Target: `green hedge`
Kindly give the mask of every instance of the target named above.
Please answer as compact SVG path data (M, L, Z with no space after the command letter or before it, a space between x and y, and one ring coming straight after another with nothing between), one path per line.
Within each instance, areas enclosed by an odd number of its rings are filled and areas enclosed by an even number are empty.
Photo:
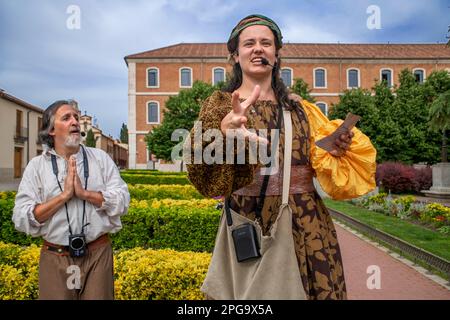
M134 185L128 185L129 192L132 199L142 200L157 199L175 199L180 200L201 199L205 198L191 185L151 185L138 184Z
M206 208L195 208L183 206L165 206L163 205L158 208L130 208L128 214L122 216L122 222L123 226L122 230L117 233L112 235L114 249L132 248L139 246L150 248L170 248L183 251L211 251L214 244L215 236L218 227L220 212L213 206ZM11 217L14 204L13 200L0 200L0 241L22 245L41 244L42 238L33 238L15 230Z
M16 191L2 191L4 192L0 192L0 201L1 199L6 200L11 199L15 199L16 193Z
M147 175L151 175L155 176L162 175L162 176L167 175L173 176L174 175L186 176L187 174L187 172L167 172L155 170L141 170L135 169L137 170L129 169L127 170L123 170L122 169L121 174L130 174Z
M141 248L134 249L121 252L115 256L115 298L119 300L139 299L152 300L200 300L204 299L204 295L199 291L206 275L210 261L211 255L207 253L179 252L172 250L145 250Z
M164 185L171 184L176 184L183 185L190 184L190 182L185 175L153 175L131 174L121 174L122 179L127 183L132 184L146 184L155 185L166 184Z
M211 257L210 253L178 252L171 250L156 250L136 248L114 253L115 298L121 300L127 299L162 300L194 300L203 299L204 295L199 291L206 274ZM7 244L0 242L0 300L23 300L38 299L38 267L40 250L37 246L23 247L12 244Z
M147 248L169 248L181 251L204 251L211 252L213 248L218 227L221 212L213 207L209 208L192 208L168 206L162 206L158 208L131 208L128 213L122 217L123 229L119 232L112 235L114 249L123 248L131 248L140 246Z
M29 247L22 248L21 246L13 244L6 244L0 241L0 300L21 300L36 299L38 295L38 272L39 254L40 250L37 246L33 245Z
M42 238L34 238L16 230L12 221L12 217L14 205L14 199L8 199L6 200L0 199L0 241L2 241L10 243L14 243L19 245L42 244Z

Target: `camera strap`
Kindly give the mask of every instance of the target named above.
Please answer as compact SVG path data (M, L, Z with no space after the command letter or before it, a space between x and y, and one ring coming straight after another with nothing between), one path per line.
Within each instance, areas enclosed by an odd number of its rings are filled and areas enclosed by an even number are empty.
M258 203L255 210L256 219L262 219L262 215L261 213L263 208L270 175L266 174L263 181L261 189ZM274 141L271 142L273 146L278 146L278 140L281 134L281 123L283 116L283 107L280 105L278 109L278 117L277 122L276 129L280 130L279 134L275 135ZM227 222L227 225L230 226L233 224L232 218L229 206L230 197L225 198L225 210ZM270 163L265 166L270 166ZM273 154L270 155L273 156ZM275 160L278 161L278 159Z
M83 146L81 145L79 146L82 148L83 156L84 175L85 181L85 191L87 188L87 183L89 175L89 169L87 157L86 152ZM56 156L53 154L51 154L52 168L61 192L63 192L63 190L59 181L58 176L58 169ZM82 227L82 232L80 233L84 234L84 227L89 224L84 224L85 216L85 206L86 202L87 201L83 200L83 206ZM70 221L68 212L68 208L67 203L64 203L66 211L66 216L69 228L69 232L71 236L73 233L70 225Z

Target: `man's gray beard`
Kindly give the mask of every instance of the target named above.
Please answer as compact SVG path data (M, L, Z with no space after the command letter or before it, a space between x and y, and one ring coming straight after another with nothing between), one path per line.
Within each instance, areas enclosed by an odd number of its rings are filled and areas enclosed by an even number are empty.
M81 139L81 137L79 136L73 136L71 135L67 137L64 144L66 145L64 146L71 148L78 147L80 143Z

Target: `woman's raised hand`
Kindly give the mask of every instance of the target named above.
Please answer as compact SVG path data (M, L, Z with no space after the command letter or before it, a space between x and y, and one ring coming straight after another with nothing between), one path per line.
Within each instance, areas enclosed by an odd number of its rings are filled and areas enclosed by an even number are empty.
M232 109L223 119L221 123L221 130L224 135L227 135L227 130L235 130L237 134L254 141L257 140L263 143L268 143L267 139L259 137L256 133L250 132L246 127L247 120L247 116L249 111L249 107L254 104L257 100L260 94L260 86L256 85L253 90L250 96L246 100L241 103L239 100L239 94L236 90L232 94Z

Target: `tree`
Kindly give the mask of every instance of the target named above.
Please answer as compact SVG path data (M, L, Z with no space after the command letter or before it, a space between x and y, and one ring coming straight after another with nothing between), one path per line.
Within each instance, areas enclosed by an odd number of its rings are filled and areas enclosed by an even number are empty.
M428 116L431 133L429 134L436 137L436 145L442 142L441 147L441 161L444 162L448 161L446 141L450 123L449 113L450 115L449 104L450 80L450 75L445 69L431 73L424 84L424 98L429 106L429 112ZM440 131L442 132L441 138L434 134Z
M295 79L294 80L294 84L291 88L291 91L299 95L304 99L314 104L315 100L310 94L311 90L309 90L308 85L302 78L297 78Z
M446 37L449 39L447 43L447 47L448 45L450 48L450 35L448 36ZM448 28L448 33L450 34L450 25Z
M425 84L418 83L410 70L405 69L400 72L399 79L400 86L395 90L396 97L391 110L391 117L396 124L400 132L401 140L399 140L396 147L393 151L394 153L389 155L390 160L400 161L406 163L417 163L421 162L432 163L438 162L439 154L439 140L437 135L429 130L428 121L428 116L430 104L426 92L430 91Z
M430 123L430 128L435 131L442 131L442 141L441 158L441 162L448 162L447 143L446 145L447 138L446 134L450 127L450 90L449 90L439 95L432 103L429 113Z
M402 140L399 127L396 121L392 117L391 113L395 98L390 87L388 87L386 81L381 82L377 81L372 89L373 89L374 94L372 98L374 102L374 106L378 115L378 122L372 125L378 129L375 135L370 137L372 142L377 150L377 161L382 162L390 159L397 153L400 148L398 145Z
M361 116L361 120L357 123L357 127L370 138L374 139L378 132L378 116L370 90L358 88L359 89L345 90L343 95L340 96L339 104L333 105L329 114L329 119L345 119L349 112Z
M87 133L86 140L86 146L89 147L96 147L96 141L92 129L89 129Z
M126 124L122 123L122 126L120 132L120 139L121 143L122 143L128 144L128 129Z
M166 103L166 110L161 125L153 129L146 137L148 148L158 159L171 160L171 152L173 147L180 142L171 140L172 134L176 129L182 129L191 130L198 115L202 103L217 87L211 85L200 81L196 81L191 89L181 90L177 96L173 96L168 99Z
M356 89L344 91L338 104L334 105L329 115L329 119L344 119L349 111L362 117L357 127L370 138L377 151L377 162L392 161L398 161L406 163L415 163L422 162L433 163L439 160L439 141L437 135L428 129L428 111L431 103L436 95L436 92L440 92L447 87L442 75L430 75L425 84L419 84L410 70L401 70L399 77L399 87L390 88L383 82L376 82L372 90Z

